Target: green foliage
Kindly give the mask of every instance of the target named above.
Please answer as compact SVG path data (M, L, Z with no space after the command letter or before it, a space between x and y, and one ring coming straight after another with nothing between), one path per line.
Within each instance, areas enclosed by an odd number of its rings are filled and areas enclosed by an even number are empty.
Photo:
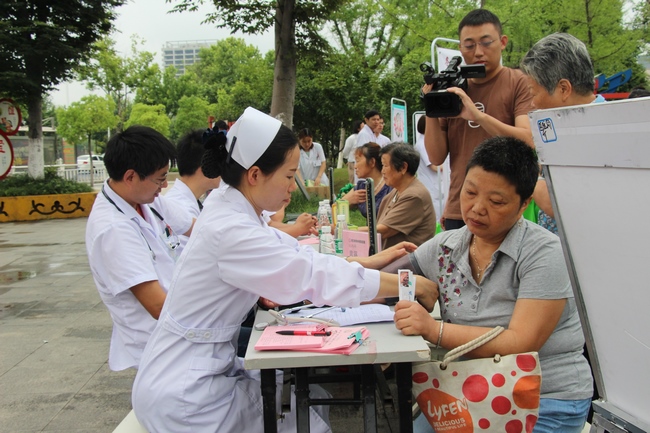
M205 129L208 125L208 118L212 110L207 101L197 96L190 96L192 97L183 96L179 102L179 107L178 112L172 123L173 137L175 139L194 129Z
M89 95L81 99L81 101L73 103L68 108L60 108L56 110L57 122L57 133L73 144L80 144L89 140L90 136L96 133L102 133L106 132L108 128L114 128L118 122L118 117L114 114L115 110L115 104L112 98Z
M120 56L115 48L115 42L109 38L105 38L99 41L94 45L97 53L91 60L83 64L78 68L80 80L86 81L89 89L101 89L114 100L119 121L118 130L121 130L122 126L126 120L129 108L129 94L134 93L136 88L140 87L143 83L153 80L159 73L159 68L154 62L154 55L146 51L139 51L138 47L143 42L134 37L132 41L131 52L128 56Z
M2 18L0 18L0 92L9 94L27 104L35 98L40 100L43 94L62 82L73 77L73 69L82 61L91 56L93 44L112 29L112 21L115 16L114 8L125 3L125 0L68 0L64 2L55 2L44 0L34 0L29 2L15 1L4 1L2 7Z
M273 81L273 65L269 60L263 57L257 48L252 45L247 45L243 39L231 37L220 41L208 48L202 48L199 55L201 60L191 69L200 85L200 94L211 104L216 104L216 117L226 119L236 119L246 107L252 105L261 110L268 111L270 106Z
M125 129L133 125L149 126L167 137L170 137L170 127L171 121L165 112L165 107L161 104L152 106L138 103L134 104L129 118L125 125Z
M0 182L0 196L5 197L35 195L68 194L75 193L90 192L93 190L88 184L64 179L58 176L55 168L46 168L44 178L35 179L26 174L18 174L9 176Z

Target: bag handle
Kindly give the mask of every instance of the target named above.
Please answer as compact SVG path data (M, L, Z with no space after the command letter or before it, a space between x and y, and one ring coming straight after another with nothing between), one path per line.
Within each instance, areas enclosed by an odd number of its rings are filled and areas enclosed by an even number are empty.
M501 326L497 326L486 333L448 352L444 357L440 365L440 369L446 369L448 363L475 349L497 337L505 329Z

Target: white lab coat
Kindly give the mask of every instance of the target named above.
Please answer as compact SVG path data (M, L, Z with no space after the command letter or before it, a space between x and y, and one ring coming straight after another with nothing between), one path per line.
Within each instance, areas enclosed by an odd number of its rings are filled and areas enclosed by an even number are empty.
M107 180L96 198L86 226L86 247L90 266L97 289L113 320L113 327L109 355L109 367L116 371L138 366L144 347L156 324L156 320L147 312L129 289L143 282L157 280L164 289L169 287L173 273L174 261L171 250L161 237L166 225L150 209L155 208L176 233L185 233L192 225L189 215L166 204L161 197L156 198L152 204L142 206L144 220L134 209L112 190Z
M198 202L191 189L179 178L174 181L173 186L166 192L164 196L167 202L175 205L181 208L190 214L192 218L198 218L201 211L199 207ZM185 247L189 239L189 236L179 235L180 244L178 251L179 255Z
M294 238L267 226L250 204L236 188L213 191L206 200L205 206L195 225L189 243L178 261L170 290L158 324L146 348L133 388L133 407L139 421L151 432L246 432L263 432L263 416L260 384L257 373L243 370L242 359L236 357L237 338L240 324L260 296L285 305L308 299L319 305L325 304L355 306L376 296L379 286L379 271L366 269L337 257L317 254L311 247L300 247ZM311 409L312 432L329 432L329 426ZM278 426L279 431L295 431L295 416L288 415Z

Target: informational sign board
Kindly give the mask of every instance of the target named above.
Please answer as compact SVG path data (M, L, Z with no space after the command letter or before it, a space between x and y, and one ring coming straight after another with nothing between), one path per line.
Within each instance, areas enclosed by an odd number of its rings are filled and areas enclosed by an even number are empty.
M594 402L594 427L599 419L616 426L615 432L650 432L650 313L650 290L646 276L650 259L650 201L648 191L650 182L650 97L559 109L535 111L529 114L531 128L553 204L554 211L601 401Z
M22 120L21 112L18 106L11 99L3 98L0 101L0 132L3 132L7 135L13 135L17 133L20 127Z
M8 137L4 132L0 131L0 180L6 177L10 171L13 163L14 157L13 148L10 141Z
M408 142L408 127L407 106L406 101L392 97L391 102L391 142Z

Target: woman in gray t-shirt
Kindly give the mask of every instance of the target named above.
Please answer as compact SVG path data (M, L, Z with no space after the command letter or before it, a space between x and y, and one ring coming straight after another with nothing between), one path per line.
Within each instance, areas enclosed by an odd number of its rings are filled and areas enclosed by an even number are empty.
M588 364L582 353L584 339L559 239L544 229L523 219L522 214L530 201L538 175L538 162L534 150L518 139L507 137L495 137L487 140L475 150L467 166L466 177L460 195L462 213L466 226L460 229L443 232L419 247L411 257L412 262L428 278L438 283L440 308L444 327L416 303L400 302L395 309L395 325L406 335L420 334L429 341L448 349L457 347L483 334L499 324L507 330L490 342L471 352L466 356L478 358L534 351L539 352L542 375L542 385L539 418L534 432L580 432L585 422L592 395L592 378Z

